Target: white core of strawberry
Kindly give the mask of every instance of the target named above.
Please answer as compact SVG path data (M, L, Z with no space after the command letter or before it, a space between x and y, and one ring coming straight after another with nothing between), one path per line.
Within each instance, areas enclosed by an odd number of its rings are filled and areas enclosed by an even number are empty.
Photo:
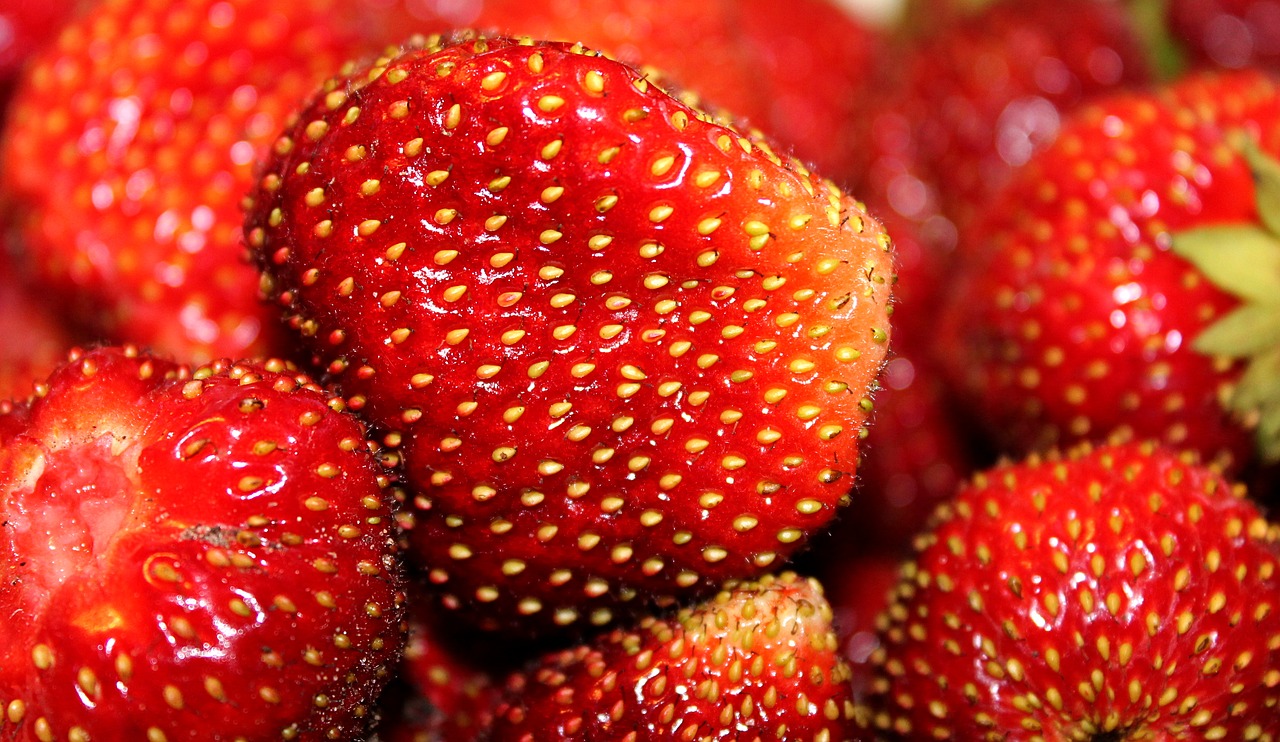
M120 533L125 530L137 503L137 447L121 443L125 439L106 433L95 439L52 446L26 445L14 457L8 491L3 494L5 526L14 551L30 561L22 587L34 605L43 605L60 586L69 580L98 570Z

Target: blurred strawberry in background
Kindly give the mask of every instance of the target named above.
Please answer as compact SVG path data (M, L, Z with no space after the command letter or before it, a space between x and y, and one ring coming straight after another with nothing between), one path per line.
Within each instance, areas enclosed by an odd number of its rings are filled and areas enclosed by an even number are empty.
M256 163L299 99L351 56L376 46L351 30L357 25L341 21L345 3L288 1L267 4L238 0L107 0L88 9L28 64L14 98L0 150L0 200L40 291L56 296L63 313L109 340L137 342L191 361L287 351L278 339L276 314L257 301L257 273L243 260L240 201L251 183Z
M1195 62L1229 68L1240 68L1259 65L1273 68L1280 64L1280 3L1275 0L1168 0L1168 11L1171 30L1183 43L1188 54Z

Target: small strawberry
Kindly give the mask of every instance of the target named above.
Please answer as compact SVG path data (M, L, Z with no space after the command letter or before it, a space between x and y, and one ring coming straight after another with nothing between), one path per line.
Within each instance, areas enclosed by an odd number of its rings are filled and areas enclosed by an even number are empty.
M194 370L125 347L74 353L30 401L0 406L0 616L0 697L5 705L0 735L7 740L349 739L360 735L403 645L403 595L386 473L367 448L362 426L308 379L281 362L213 364Z
M525 671L514 674L506 683L507 700L499 706L491 736L493 742L614 739L629 742L652 739L693 740L722 739L781 740L851 740L856 733L849 669L839 655L837 639L831 627L832 612L817 582L786 573L752 582L730 582L717 596L668 618L647 617L634 628L618 628L588 644L550 654Z
M0 199L26 244L33 269L67 314L112 339L149 345L185 360L284 352L275 313L257 300L257 273L244 259L239 202L252 183L255 164L297 103L325 76L365 45L340 18L338 0L287 0L269 3L239 0L103 0L78 17L30 63L19 83L0 150Z
M1276 298L1280 293L1280 240L1276 240L1280 175L1262 153L1280 154L1280 88L1275 77L1250 72L1194 75L1155 92L1123 94L1081 109L1065 123L1054 145L1026 165L965 237L976 259L964 265L941 321L941 360L976 412L1000 438L1006 450L1023 452L1083 439L1099 440L1118 430L1198 450L1208 459L1228 454L1236 465L1280 457L1280 391L1274 382L1280 351ZM1232 321L1207 339L1200 336L1228 317ZM1245 356L1258 358L1246 373Z
M875 660L879 673L860 719L892 739L1262 740L1280 736L1280 527L1268 523L1221 471L1152 444L1109 444L997 466L979 475L947 505L903 572Z
M811 534L829 522L849 492L873 382L885 352L892 271L888 238L852 199L756 140L669 96L635 69L572 44L463 37L433 40L328 84L275 146L275 156L251 201L247 225L250 245L267 274L267 285L351 403L401 447L418 514L412 543L448 606L479 609L486 625L525 630L610 621L618 603L662 601L780 565Z
M749 122L827 176L840 180L851 176L861 147L852 124L878 95L867 72L874 64L884 43L878 31L831 0L557 0L538 2L503 0L461 3L450 0L397 0L419 19L417 26L439 31L461 26L493 29L504 34L579 42L633 65L652 65L675 81Z

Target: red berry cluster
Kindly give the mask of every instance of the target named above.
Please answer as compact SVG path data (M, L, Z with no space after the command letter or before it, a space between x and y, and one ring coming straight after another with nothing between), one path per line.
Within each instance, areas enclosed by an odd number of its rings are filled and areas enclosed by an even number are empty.
M80 0L0 9L0 632L0 740L841 740L1280 739L1280 527L1268 518L1280 457L1280 72L1269 0L910 0L874 21L833 0L476 0Z

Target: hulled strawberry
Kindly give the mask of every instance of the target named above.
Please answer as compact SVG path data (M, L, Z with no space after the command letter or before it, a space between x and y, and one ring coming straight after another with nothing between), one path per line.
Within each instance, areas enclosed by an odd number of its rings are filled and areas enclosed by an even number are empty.
M90 739L351 739L364 732L373 702L401 652L403 600L387 475L369 450L360 424L312 382L281 362L213 364L193 370L127 347L74 353L30 401L0 407L0 569L6 576L0 588L0 702L0 736L7 740Z
M830 608L817 582L786 573L752 582L731 582L715 597L668 618L646 617L633 629L618 628L591 643L548 655L529 669L513 675L506 684L507 700L499 706L491 735L493 741L620 739L625 740L661 739L852 740L856 734L849 668L840 657Z
M1084 108L1066 122L1055 144L1023 168L966 237L978 258L964 266L942 320L943 361L969 401L1010 450L1025 451L1074 440L1101 439L1118 429L1196 449L1209 458L1228 453L1237 464L1280 456L1280 404L1274 382L1277 352L1275 297L1280 294L1274 266L1280 258L1280 243L1274 238L1280 177L1268 158L1280 152L1280 90L1274 77L1249 72L1195 75L1156 92L1126 94ZM1209 328L1231 318L1228 325L1207 337Z
M257 300L257 273L244 259L239 202L253 182L254 166L297 103L360 46L350 27L335 19L343 3L290 0L268 4L243 0L104 0L82 14L33 60L21 79L0 151L0 200L20 232L44 292L56 296L65 314L109 338L155 347L185 360L284 352L275 313Z
M528 628L608 621L619 602L666 599L776 566L830 520L851 487L873 381L885 352L892 273L888 238L854 201L771 148L663 92L637 70L574 45L462 36L428 43L328 84L281 139L249 207L249 243L267 273L267 285L346 395L403 453L407 475L417 491L413 545L448 606L479 608L488 624Z
M998 466L977 476L944 508L903 573L875 658L879 671L862 720L892 739L1234 739L1269 739L1280 735L1280 574L1280 533L1220 471L1151 444L1110 444Z

